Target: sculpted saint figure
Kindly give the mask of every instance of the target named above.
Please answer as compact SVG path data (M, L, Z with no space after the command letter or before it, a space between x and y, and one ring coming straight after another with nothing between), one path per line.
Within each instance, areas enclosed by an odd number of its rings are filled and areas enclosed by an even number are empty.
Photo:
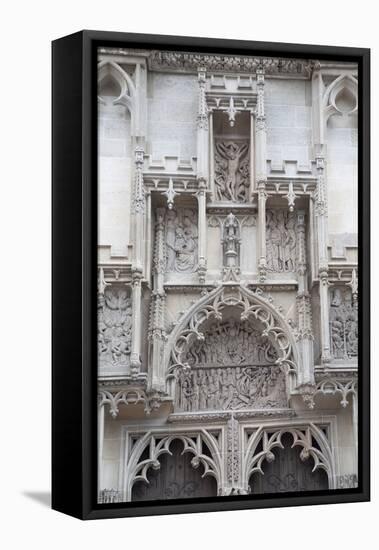
M242 160L248 151L248 143L215 141L216 159L216 175L215 179L216 187L216 196L217 200L228 200L234 202L245 202L247 197L246 190L248 186L248 166L246 163L242 164Z
M191 273L195 271L197 266L197 251L198 247L197 238L197 224L196 215L194 211L190 209L178 209L178 211L171 210L167 211L165 223L166 229L165 235L166 247L166 272L187 272Z

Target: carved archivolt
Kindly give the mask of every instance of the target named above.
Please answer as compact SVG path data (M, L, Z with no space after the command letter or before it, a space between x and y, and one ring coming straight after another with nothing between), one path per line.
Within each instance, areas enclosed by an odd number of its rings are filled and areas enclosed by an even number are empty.
M334 463L332 451L328 440L325 434L319 427L314 424L304 427L284 427L276 430L270 429L259 428L250 435L248 441L242 464L242 479L247 489L251 475L258 472L264 476L264 461L272 462L275 458L274 449L279 448L283 449L282 437L285 433L289 433L293 438L292 447L300 447L300 459L304 461L310 459L314 461L313 472L317 469L322 469L327 473L329 481L329 487L334 489L335 481Z
M219 442L216 437L204 429L199 429L196 433L164 434L160 434L148 432L141 437L132 445L125 469L126 476L124 480L124 491L126 496L126 500L131 500L132 489L134 484L138 481L143 481L149 485L148 472L151 467L156 470L160 470L160 457L164 454L172 455L170 448L171 443L175 440L181 441L184 447L182 453L189 453L192 457L191 464L195 469L202 465L204 469L202 477L209 476L214 477L219 488L223 477L223 471L222 456ZM129 442L133 443L133 438L129 435Z
M275 309L258 294L252 292L240 285L230 287L219 286L216 290L205 296L190 308L172 332L168 341L171 351L170 361L168 365L168 373L172 376L173 371L179 368L189 369L188 356L189 351L196 342L201 342L205 340L204 328L206 322L223 320L223 312L227 308L236 312L239 322L254 322L261 330L261 336L268 339L276 351L277 357L274 363L280 366L287 372L296 372L298 361L296 345L292 334L286 322Z

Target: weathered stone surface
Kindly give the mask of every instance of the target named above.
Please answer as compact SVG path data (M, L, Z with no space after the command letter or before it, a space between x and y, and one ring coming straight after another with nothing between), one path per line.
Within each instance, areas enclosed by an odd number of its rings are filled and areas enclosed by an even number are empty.
M304 479L303 463L310 465L311 488L347 488L357 485L356 447L358 299L357 260L357 179L356 72L341 63L320 66L314 61L193 53L114 50L102 49L99 73L99 206L98 333L100 502L130 501L140 493L132 491L135 479L151 480L165 494L203 495L204 482L194 469L214 478L215 495L247 494L262 471L272 473L268 465L291 455L285 466L286 481L276 480L275 487L289 487L288 479ZM191 489L183 479L168 479L170 460L177 460L178 441L184 457L190 461ZM314 464L319 473L311 478Z

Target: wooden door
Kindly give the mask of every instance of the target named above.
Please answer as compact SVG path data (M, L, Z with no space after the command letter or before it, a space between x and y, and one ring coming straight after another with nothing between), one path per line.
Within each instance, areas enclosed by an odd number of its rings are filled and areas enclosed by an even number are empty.
M300 458L301 447L297 447L291 448L293 437L289 434L284 434L282 438L284 449L277 448L273 450L275 456L275 460L271 462L264 461L262 468L265 474L256 473L252 475L249 482L251 493L255 494L264 493L278 493L315 490L328 489L328 477L324 470L318 469L312 473L314 462L311 456L303 462Z
M171 443L170 448L172 456L165 454L160 457L160 462L161 466L159 470L150 469L148 473L149 485L141 481L134 484L132 492L132 501L160 500L195 497L208 497L217 495L217 484L215 478L208 476L202 478L203 468L201 465L195 470L191 464L192 454L186 453L182 455L183 445L178 439Z

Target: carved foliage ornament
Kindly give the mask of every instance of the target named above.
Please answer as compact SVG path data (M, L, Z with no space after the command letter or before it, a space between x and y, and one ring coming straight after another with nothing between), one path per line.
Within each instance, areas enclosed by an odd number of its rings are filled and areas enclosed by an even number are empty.
M293 59L267 58L259 58L248 56L237 56L195 53L162 51L152 51L148 61L150 70L172 70L185 71L197 73L199 66L208 71L234 72L253 73L260 69L264 69L266 74L294 74L309 77L315 62Z
M99 408L105 405L109 405L109 412L114 419L119 415L119 404L130 405L136 405L141 403L144 404L144 412L148 415L155 409L159 408L161 402L158 395L154 394L148 395L140 388L135 388L131 387L126 390L121 390L117 392L113 392L106 390L101 390L99 393Z

